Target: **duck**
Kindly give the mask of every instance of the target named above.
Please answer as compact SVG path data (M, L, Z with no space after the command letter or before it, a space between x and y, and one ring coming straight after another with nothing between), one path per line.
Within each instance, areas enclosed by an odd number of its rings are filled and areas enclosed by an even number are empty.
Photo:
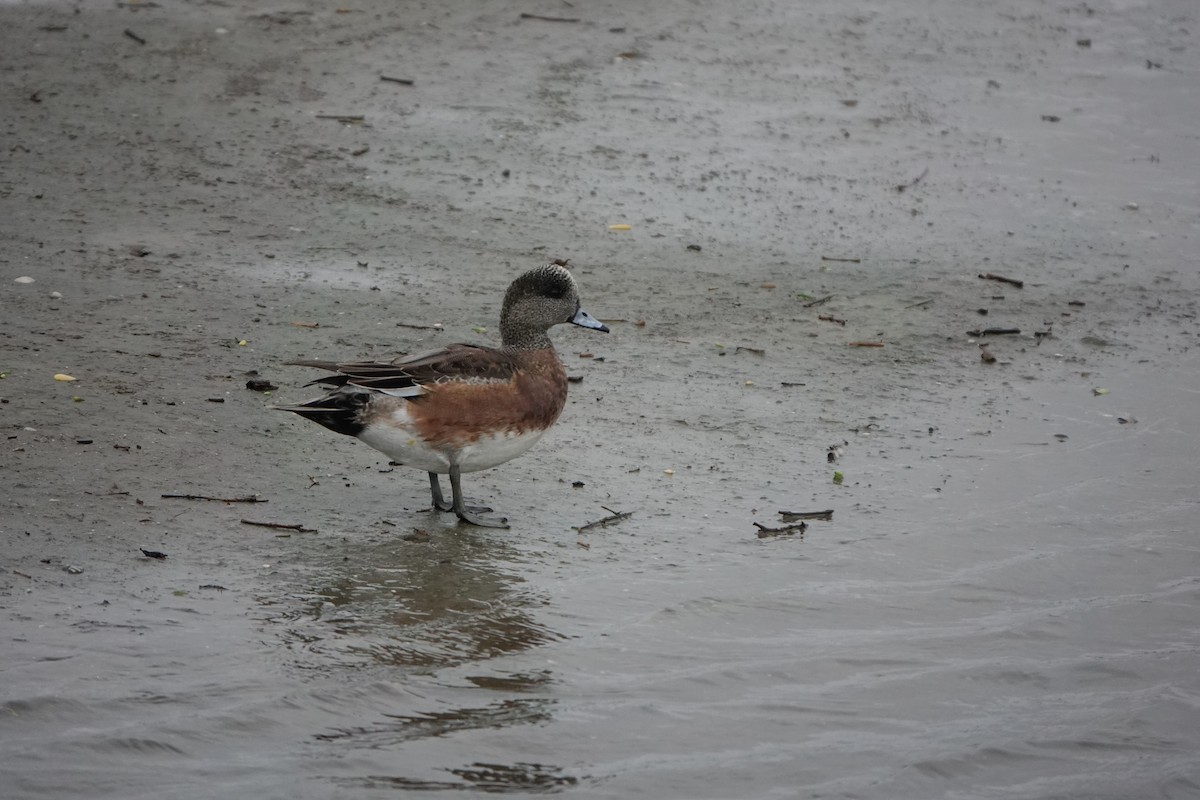
M342 362L325 360L295 360L287 364L322 369L329 373L308 383L330 389L324 396L296 405L277 407L343 435L352 436L387 456L395 464L427 471L434 509L453 513L461 522L476 526L508 528L508 518L483 516L493 509L466 505L461 484L461 475L497 467L529 451L558 419L566 402L568 382L565 369L548 334L552 326L567 324L607 333L610 329L582 308L576 280L562 261L531 269L513 280L504 295L500 318L501 347L459 343L389 361ZM447 504L439 481L441 475L449 475L451 499Z

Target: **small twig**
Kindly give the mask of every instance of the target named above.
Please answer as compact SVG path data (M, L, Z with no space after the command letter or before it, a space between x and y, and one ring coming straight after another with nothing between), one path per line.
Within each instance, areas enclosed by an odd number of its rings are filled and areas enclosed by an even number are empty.
M933 302L933 299L929 299L922 301L904 307L907 309L922 307L928 305Z
M631 517L633 512L617 512L604 506L600 506L605 510L611 512L610 515L599 520L587 523L582 526L575 528L578 533L594 527L602 527Z
M397 326L411 329L426 330L443 331L444 327L441 323L437 323L430 325L412 324L408 323L398 322Z
M745 346L735 346L735 353L744 351L761 356L765 355L765 349Z
M818 316L818 320L832 322L840 325L844 327L847 324L845 319L838 318L828 314L823 314Z
M799 386L801 387L806 386L806 383L800 382L781 381L781 386L788 387L795 387Z
M317 529L307 528L299 524L289 524L269 522L262 522L242 519L240 523L248 525L283 530L290 530L305 533L312 533L317 532Z
M979 278L996 281L1012 285L1018 288L1023 288L1023 280L1013 279L1003 276L988 272L977 275Z
M816 299L804 304L803 303L803 307L808 308L816 307L825 303L832 299L834 295L829 295L822 298Z
M854 347L865 347L880 348L885 346L885 342L876 342L857 341L848 343L849 346Z
M381 75L380 77L381 81L390 82L400 84L407 86L413 86L416 82L411 79L399 78Z
M365 119L364 115L340 115L318 114L314 116L318 119L333 120L345 123L350 123L361 122Z
M172 499L199 500L216 501L228 503L264 503L268 501L257 496L253 495L243 497L227 498L203 495L181 494L161 494L161 498Z
M29 579L33 579L32 575L14 569L12 570L13 574Z
M784 522L792 522L802 520L817 520L828 521L832 520L834 510L830 509L829 510L809 512L796 512L783 510L779 510L778 514L782 517Z
M125 36L133 40L141 45L146 45L147 41L142 37L137 34L130 29L126 28L123 32Z
M861 258L853 258L833 257L822 255L820 257L821 261L830 262L853 263L861 263Z
M927 166L916 178L905 184L896 185L896 191L902 193L908 189L915 186L926 177L929 171Z
M798 531L802 536L808 527L807 523L803 522L773 528L754 521L753 525L758 528L757 538L767 538L772 536L791 535Z
M529 19L552 22L576 23L580 21L579 18L569 18L563 17L547 16L529 13L521 13L520 18L525 19Z
M967 331L967 336L978 337L992 335L1016 335L1021 333L1020 329L1014 328L1002 328L994 327L980 330L971 330Z

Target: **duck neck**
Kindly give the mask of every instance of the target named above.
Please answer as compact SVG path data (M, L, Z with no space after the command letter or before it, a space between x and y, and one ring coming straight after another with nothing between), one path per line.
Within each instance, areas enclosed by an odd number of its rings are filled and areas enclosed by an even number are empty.
M501 340L505 347L514 350L530 351L548 349L552 349L553 345L546 331L515 325L510 320L502 320L500 324Z

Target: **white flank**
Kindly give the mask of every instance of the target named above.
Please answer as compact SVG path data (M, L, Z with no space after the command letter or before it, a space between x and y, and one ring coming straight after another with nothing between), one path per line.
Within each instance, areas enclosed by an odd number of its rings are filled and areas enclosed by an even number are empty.
M451 465L456 462L463 473L478 471L497 466L526 452L540 439L544 431L533 431L522 434L485 435L455 451L450 448L432 447L419 438L415 432L411 418L403 407L395 411L386 421L368 426L358 437L362 442L386 455L399 464L430 472L447 474Z

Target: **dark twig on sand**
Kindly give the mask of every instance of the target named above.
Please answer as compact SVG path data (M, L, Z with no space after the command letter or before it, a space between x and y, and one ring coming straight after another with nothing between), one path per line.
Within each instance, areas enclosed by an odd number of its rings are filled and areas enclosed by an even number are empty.
M793 522L801 520L814 520L831 521L833 516L834 510L830 510L807 512L797 512L782 510L777 511L784 522Z
M856 347L881 348L885 346L884 342L857 341L848 343L848 346Z
M900 184L895 187L897 192L902 193L908 189L915 186L926 177L929 171L928 166L920 174L909 182L904 184Z
M413 86L416 82L411 79L399 78L381 75L380 77L381 81L395 83L407 86Z
M846 320L827 314L821 314L817 318L822 321L829 321L844 327L846 324Z
M904 307L907 309L922 307L926 306L932 303L934 299L928 299Z
M808 308L816 307L825 303L832 299L834 295L829 295L827 296L813 300L804 304L803 303L803 307Z
M365 119L365 115L343 115L321 114L315 115L317 119L332 120L347 123L362 123Z
M861 263L861 259L856 257L855 258L833 257L823 255L819 257L821 261L828 262L855 263Z
M1018 335L1021 333L1020 329L1014 328L1004 328L994 327L978 330L971 330L967 331L967 336L978 337L996 335Z
M996 281L1008 284L1018 288L1023 288L1023 281L1021 280L1014 279L988 272L977 275L979 278L983 279Z
M521 13L519 18L552 22L575 23L579 22L580 18L572 18L549 16L541 15L530 13Z
M769 527L755 521L754 525L758 530L757 534L758 538L767 538L773 536L792 535L798 532L802 537L808 526L806 522L800 522L780 527Z
M437 323L429 325L405 323L401 322L397 322L396 325L400 327L419 330L432 330L440 332L444 331L444 327L441 323Z
M232 498L226 498L202 495L184 494L161 494L161 498L172 499L199 500L214 501L229 503L263 503L268 501L255 495Z
M248 525L268 528L282 530L290 530L305 533L315 533L318 529L307 528L300 524L289 524L269 522L262 522L242 519L240 523Z
M125 36L133 40L141 45L146 45L147 41L142 37L136 33L131 30L127 28L122 32Z
M575 529L578 533L595 527L603 527L623 520L631 517L633 512L617 512L602 506L605 510L610 512L610 515L599 520L587 523Z

